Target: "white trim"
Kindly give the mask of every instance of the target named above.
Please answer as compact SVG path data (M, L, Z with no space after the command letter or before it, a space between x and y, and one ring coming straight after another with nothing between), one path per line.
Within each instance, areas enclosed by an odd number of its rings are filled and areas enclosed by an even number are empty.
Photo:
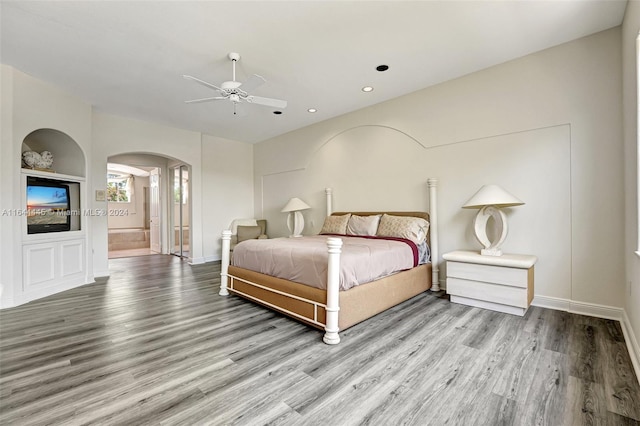
M531 304L532 306L536 306L551 309L565 311L570 311L571 300L550 297L544 296L535 296Z
M589 316L620 321L622 321L624 313L624 309L603 305L571 301L571 308L569 312Z
M188 260L188 264L192 265L196 265L205 263L206 262L206 258L204 257L200 257L196 258L191 258Z
M579 302L566 299L537 295L532 302L532 305L557 310L566 311L572 313L589 316L620 321L623 319L624 310L620 308L584 302Z
M217 255L212 255L214 256L206 256L203 258L205 263L212 262L221 261L221 256Z
M110 272L109 270L101 271L95 271L94 269L94 274L93 274L95 278L107 278L110 276Z
M0 299L0 310L3 309L11 308L15 306L16 306L15 301L13 297L6 297L2 299Z
M640 32L639 30L636 40L636 103L636 148L637 152L636 165L636 210L637 238L636 245L637 249L636 254L640 253L640 108L637 103L640 99Z
M628 316L626 312L627 311L623 311L623 319L621 322L623 332L627 348L635 371L636 376L640 383L640 346L637 341L634 333Z

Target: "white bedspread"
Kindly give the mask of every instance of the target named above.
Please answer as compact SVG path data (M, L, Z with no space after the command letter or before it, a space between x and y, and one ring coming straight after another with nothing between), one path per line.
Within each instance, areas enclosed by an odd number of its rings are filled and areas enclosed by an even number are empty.
M327 270L328 256L326 243L328 236L323 235L296 238L281 238L243 241L234 248L231 265L323 289L327 288ZM414 260L412 248L404 242L400 241L344 236L341 256L340 281L340 290L346 290L354 286L372 281L414 267Z

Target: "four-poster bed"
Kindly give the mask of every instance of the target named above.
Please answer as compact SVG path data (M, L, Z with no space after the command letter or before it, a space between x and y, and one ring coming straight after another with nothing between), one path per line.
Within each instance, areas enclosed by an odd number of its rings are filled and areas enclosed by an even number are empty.
M343 252L352 246L350 238L359 238L345 235L326 235L326 247L325 264L316 267L326 272L325 289L322 283L319 288L264 273L238 266L230 265L230 231L222 231L222 255L220 295L225 296L231 292L295 318L312 326L325 330L323 341L328 344L337 344L340 340L338 332L367 319L429 289L439 292L437 261L438 257L436 179L428 179L430 212L366 212L340 213L332 211L332 189L326 189L327 216L341 216L347 214L362 217L389 215L395 217L427 221L426 242L433 262L419 264L373 281L360 284L346 290L341 290L341 254L346 259L350 252ZM239 248L239 244L234 251L234 261ZM279 239L284 243L289 239Z

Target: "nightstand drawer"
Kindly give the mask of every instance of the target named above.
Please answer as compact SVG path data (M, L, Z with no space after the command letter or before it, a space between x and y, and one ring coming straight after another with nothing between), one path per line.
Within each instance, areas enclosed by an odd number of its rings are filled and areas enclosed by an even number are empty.
M506 267L449 261L447 264L447 277L457 278L465 280L499 284L523 288L527 288L530 278L533 273L533 269L510 268Z
M447 279L447 293L451 295L486 301L506 305L514 306L526 309L529 305L527 288L496 284L449 277Z

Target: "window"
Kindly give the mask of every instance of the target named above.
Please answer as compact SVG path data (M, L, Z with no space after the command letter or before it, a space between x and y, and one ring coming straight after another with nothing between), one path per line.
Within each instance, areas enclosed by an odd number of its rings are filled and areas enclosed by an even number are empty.
M130 202L131 196L131 182L133 178L129 175L120 175L122 174L109 173L107 176L107 201L112 202L119 202L126 203Z

